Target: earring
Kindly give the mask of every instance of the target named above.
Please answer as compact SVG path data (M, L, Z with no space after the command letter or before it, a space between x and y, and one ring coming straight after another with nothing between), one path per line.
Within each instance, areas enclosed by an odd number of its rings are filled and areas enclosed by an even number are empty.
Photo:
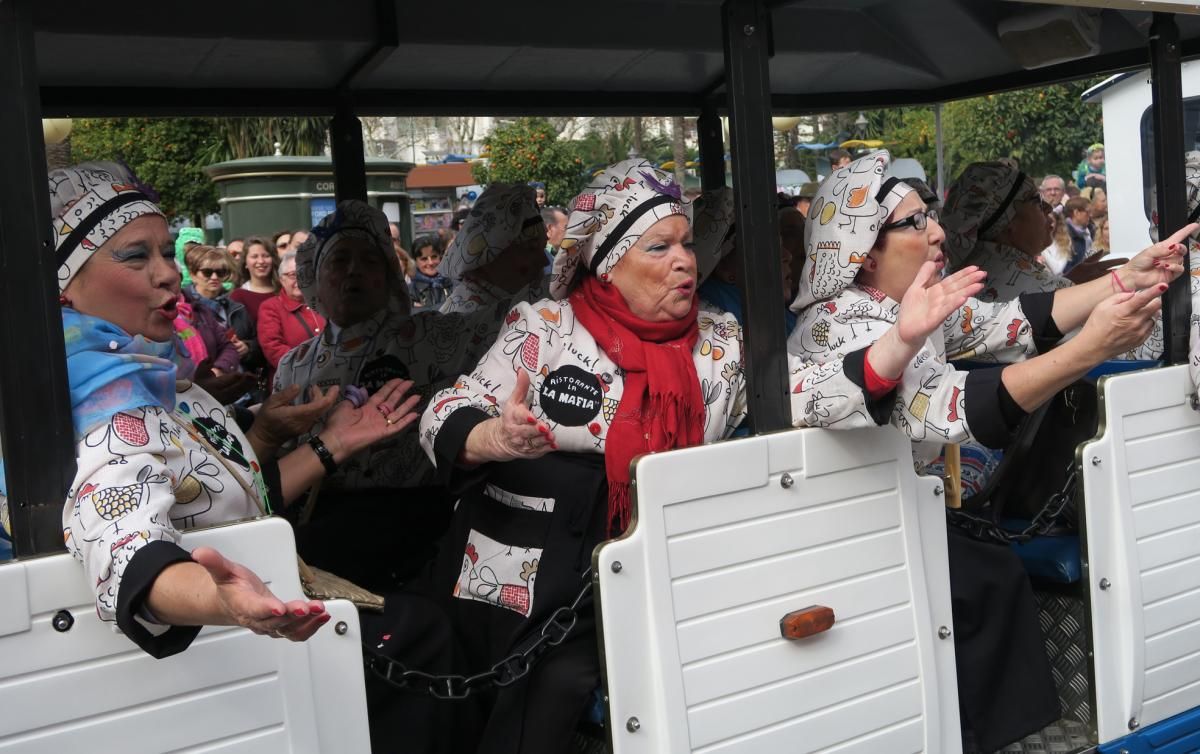
M60 306L69 307L73 307L73 302L64 294L60 294L58 301Z

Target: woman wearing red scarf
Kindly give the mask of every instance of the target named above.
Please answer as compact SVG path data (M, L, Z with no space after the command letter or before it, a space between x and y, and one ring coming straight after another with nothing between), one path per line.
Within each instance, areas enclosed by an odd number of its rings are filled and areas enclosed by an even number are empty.
M630 464L637 455L695 445L729 436L746 414L740 329L734 316L699 306L690 212L671 176L638 159L607 168L572 202L567 231L551 277L551 299L519 304L509 312L496 343L473 370L433 397L422 419L421 440L439 475L461 497L450 536L442 545L428 595L443 605L459 645L462 672L475 673L509 654L556 609L571 603L583 585L594 545L623 531L631 521ZM563 750L600 679L591 604L585 603L569 640L542 656L535 669L535 681L501 690L485 713L483 727L462 749L534 752Z

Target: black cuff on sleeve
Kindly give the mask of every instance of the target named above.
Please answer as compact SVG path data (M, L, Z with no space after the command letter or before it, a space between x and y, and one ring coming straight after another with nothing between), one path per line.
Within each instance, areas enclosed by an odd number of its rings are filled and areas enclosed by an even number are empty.
M449 489L451 493L457 494L485 476L487 464L471 469L465 469L456 465L459 456L466 443L468 435L479 424L491 418L485 411L472 406L466 406L456 410L447 417L438 433L434 445L437 481Z
M1003 367L971 370L968 374L965 389L965 410L967 422L972 434L979 442L993 449L1002 449L1008 445L1024 413L1011 397L1001 381Z
M1027 414L1014 400L1001 379L999 383L997 393L1000 410L1010 431L1015 431L1020 423L1027 415Z
M873 421L880 426L887 424L893 412L897 394L895 389L877 399L872 397L866 389L865 376L865 359L868 348L864 348L847 354L843 357L843 369L845 376L862 390L866 407Z
M1022 294L1019 298L1022 310L1030 324L1035 346L1039 353L1044 353L1055 347L1064 335L1053 320L1052 313L1054 292L1044 292L1041 293Z
M141 610L155 580L167 566L180 562L191 562L191 555L173 542L160 540L149 543L138 550L128 564L121 579L117 607L117 624L121 631L146 653L158 660L184 651L200 631L201 626L171 626L162 634L155 636L134 618Z

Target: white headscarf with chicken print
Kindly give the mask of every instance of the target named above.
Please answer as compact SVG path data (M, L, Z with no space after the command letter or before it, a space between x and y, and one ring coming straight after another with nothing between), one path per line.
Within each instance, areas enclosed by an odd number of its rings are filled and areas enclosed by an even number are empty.
M806 262L797 297L791 307L792 311L800 312L818 302L829 300L852 284L869 252L877 240L881 226L896 207L913 189L901 181L884 179L891 159L888 151L880 150L857 160L836 171L821 184L811 204L805 230Z
M550 296L559 300L566 298L573 289L581 262L586 270L605 283L614 266L648 229L661 219L674 215L684 215L691 223L693 206L683 200L680 188L673 177L641 159L629 159L603 170L571 203L566 232L553 266L550 283Z

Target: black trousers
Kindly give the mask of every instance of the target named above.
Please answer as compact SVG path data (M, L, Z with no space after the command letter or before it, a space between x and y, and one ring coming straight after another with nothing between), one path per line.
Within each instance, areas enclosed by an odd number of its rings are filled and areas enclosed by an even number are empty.
M1038 612L1031 585L1019 558L1006 546L978 541L950 526L948 539L951 591L960 710L964 727L972 730L982 751L995 751L1060 719L1059 703L1038 620Z

